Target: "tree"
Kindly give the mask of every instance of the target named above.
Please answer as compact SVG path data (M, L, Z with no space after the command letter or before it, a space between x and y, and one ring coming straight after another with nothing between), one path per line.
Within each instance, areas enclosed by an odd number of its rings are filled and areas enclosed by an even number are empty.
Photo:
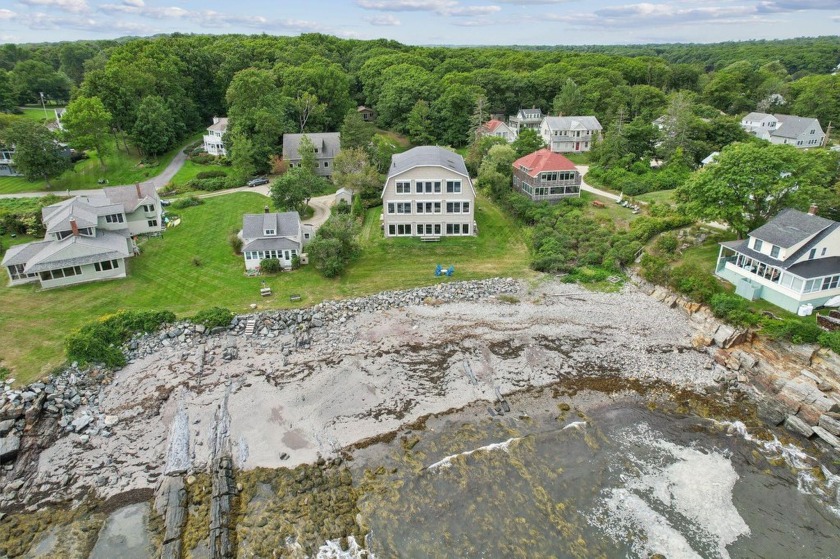
M298 152L300 157L300 168L301 168L315 175L318 165L315 146L308 136L303 135L300 140L298 148Z
M7 71L0 69L0 112L12 112L16 106L14 91L12 80L12 75Z
M51 132L43 126L30 120L21 119L11 125L7 134L7 140L16 147L14 159L17 169L29 180L35 180L42 179L47 181L47 185L51 186L49 180L59 175L73 166L70 159Z
M553 102L553 110L556 115L574 115L579 113L582 100L581 92L577 84L571 78L567 78Z
M530 129L524 129L519 132L518 136L511 145L515 151L518 157L522 157L545 147L545 144L542 138L536 130Z
M778 144L736 143L723 149L715 163L695 172L687 182L677 189L677 198L688 215L700 219L719 221L726 223L742 238L751 230L761 225L783 209L789 207L805 208L810 202L811 195L824 176L820 171L820 165L812 165L812 156L788 145Z
M434 143L434 138L432 130L431 113L428 103L425 100L421 99L415 103L410 112L407 119L407 130L410 141L414 144L419 145L426 145Z
M43 93L46 99L63 101L68 99L70 95L71 83L70 79L62 73L55 71L52 66L44 62L36 60L26 60L16 64L13 71L14 81L16 88L18 102L22 104L29 103L40 103L40 94Z
M302 214L312 196L323 191L329 185L325 179L312 173L301 167L295 167L276 179L271 186L271 197L276 207L283 211L296 211Z
M138 147L145 156L156 156L168 150L181 136L182 132L171 109L161 96L151 95L143 99L137 111L137 118L131 131L131 139L133 144Z
M481 164L478 174L477 185L491 194L493 198L499 200L503 198L504 194L510 190L512 177L512 164L518 157L513 147L506 144L491 146Z
M383 135L375 135L372 139L370 144L369 153L371 161L375 166L378 172L383 173L387 172L390 166L392 156L399 151L399 147L394 141Z
M480 138L484 129L484 125L489 119L489 104L487 98L484 94L479 94L475 100L474 109L470 121L469 137L468 140L470 144L476 143Z
M71 145L81 150L96 149L99 160L100 166L104 166L104 157L107 151L110 128L111 115L105 108L101 100L97 97L78 97L69 104L63 116L62 121L67 137Z
M341 150L334 160L333 167L333 181L337 186L352 191L357 199L363 199L365 206L370 207L375 205L379 202L382 185L379 174L370 162L366 150L355 148Z
M375 128L373 123L365 122L361 114L356 109L351 109L345 116L342 126L340 130L341 136L341 146L342 150L346 149L361 148L367 147L375 133Z
M234 74L225 96L228 106L229 127L224 141L234 168L238 174L244 177L268 171L271 164L271 156L279 152L283 133L297 128L286 118L288 101L281 96L273 75L270 71L253 68L247 68Z
M319 228L315 237L308 246L307 250L316 268L326 277L331 278L340 275L346 268L352 260L360 251L360 247L356 239L358 232L358 227L354 218L348 214L333 215Z
M299 131L303 133L309 120L320 121L326 113L326 104L320 103L316 95L307 92L303 92L292 101L291 105L296 115L299 126Z

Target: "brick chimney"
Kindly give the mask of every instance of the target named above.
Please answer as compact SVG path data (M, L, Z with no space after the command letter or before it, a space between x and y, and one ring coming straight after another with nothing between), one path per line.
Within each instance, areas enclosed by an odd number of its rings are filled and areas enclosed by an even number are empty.
M140 183L138 182L134 184L136 185L135 186L138 199L142 199L143 197L141 190Z
M266 214L270 213L270 210L268 206L265 206L264 209L264 213Z
M811 204L809 208L808 213L811 215L817 215L818 211L818 206L815 204Z
M69 221L73 237L74 236L79 236L79 230L75 219L73 218L72 217Z

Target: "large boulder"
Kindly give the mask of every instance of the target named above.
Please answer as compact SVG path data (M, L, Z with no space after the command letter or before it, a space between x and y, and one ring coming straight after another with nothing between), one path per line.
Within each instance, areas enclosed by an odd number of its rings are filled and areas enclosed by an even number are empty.
M20 438L13 435L0 438L0 462L4 462L9 461L15 458L20 448Z

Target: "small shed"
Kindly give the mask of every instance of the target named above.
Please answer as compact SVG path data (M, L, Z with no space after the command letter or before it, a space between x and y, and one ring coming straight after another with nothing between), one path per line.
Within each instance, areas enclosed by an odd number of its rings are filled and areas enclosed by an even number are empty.
M335 203L338 204L343 201L347 204L350 205L352 202L353 191L344 188L340 188L335 194Z

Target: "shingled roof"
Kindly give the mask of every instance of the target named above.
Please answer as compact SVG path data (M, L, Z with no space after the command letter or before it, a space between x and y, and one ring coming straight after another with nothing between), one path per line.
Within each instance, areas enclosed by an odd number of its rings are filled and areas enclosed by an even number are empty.
M329 133L288 134L283 135L283 150L282 148L283 159L287 161L300 159L299 148L302 137L306 135L319 151L316 154L316 159L327 158L334 158L340 150L340 133L336 132Z
M528 175L536 178L541 172L548 171L556 171L577 170L575 165L567 158L546 148L543 148L537 151L516 160L513 164L514 168L524 170Z
M261 238L268 238L265 234L265 230L274 230L275 234L269 237L295 237L299 234L301 226L300 215L295 211L290 212L251 214L245 214L243 218L243 224L242 237L247 242Z
M796 245L808 239L827 228L837 224L831 220L790 208L782 211L764 225L750 232L750 236L771 244L786 248Z
M389 171L389 177L402 173L414 167L423 166L438 166L446 168L463 175L469 176L462 156L447 149L436 146L418 146L405 152L393 155L391 165Z

